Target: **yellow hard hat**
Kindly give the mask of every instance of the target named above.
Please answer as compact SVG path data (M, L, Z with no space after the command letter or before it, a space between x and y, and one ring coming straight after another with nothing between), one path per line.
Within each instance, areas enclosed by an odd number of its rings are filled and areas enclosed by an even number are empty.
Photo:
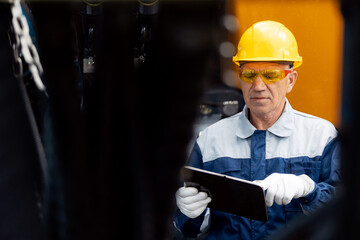
M239 62L269 61L294 62L293 68L299 67L302 63L302 57L299 56L297 43L295 38L291 32L283 24L273 21L262 21L252 25L251 27L246 30L239 41L237 54L233 58L234 63L240 66Z

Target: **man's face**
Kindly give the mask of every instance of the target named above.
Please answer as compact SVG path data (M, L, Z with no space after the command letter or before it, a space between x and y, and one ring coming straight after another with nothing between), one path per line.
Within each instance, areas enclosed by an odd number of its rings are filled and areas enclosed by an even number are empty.
M253 83L248 83L241 80L241 84L243 92L244 99L246 104L250 110L251 113L261 117L261 116L265 117L270 115L268 114L281 114L285 103L285 98L287 93L291 92L297 78L297 71L293 71L284 78L274 83L269 84L265 84L259 75L256 78ZM289 65L282 64L269 62L250 62L242 65L241 70L250 69L257 71L270 70L276 69L279 70L290 70Z

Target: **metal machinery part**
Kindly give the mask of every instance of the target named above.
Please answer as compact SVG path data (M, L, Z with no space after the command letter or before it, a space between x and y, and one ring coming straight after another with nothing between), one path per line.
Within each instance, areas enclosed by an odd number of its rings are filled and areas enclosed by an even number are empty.
M217 43L209 35L218 36L219 32L215 23L218 18L218 7L223 3L215 1L188 2L166 1L157 3L159 13L136 1L124 1L104 2L98 6L84 7L84 2L41 2L31 2L31 8L36 25L39 54L44 71L44 78L48 95L49 110L45 114L43 135L45 152L49 166L50 186L44 193L44 219L46 235L49 239L113 239L125 237L131 239L165 239L169 237L174 205L174 194L179 183L178 172L186 160L186 146L192 135L192 124L196 116L198 101L203 83L216 75L208 62L217 54ZM96 9L101 9L92 27L81 20L93 18ZM138 52L146 58L140 64L133 63ZM79 17L79 10L86 14ZM203 77L205 71L210 78Z

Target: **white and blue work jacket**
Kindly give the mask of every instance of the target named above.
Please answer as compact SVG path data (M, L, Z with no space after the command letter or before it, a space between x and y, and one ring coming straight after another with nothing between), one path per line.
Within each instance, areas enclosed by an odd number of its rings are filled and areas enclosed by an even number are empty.
M188 218L178 210L174 221L176 226L185 236L195 237L204 232L208 232L207 239L264 239L289 222L295 215L312 213L330 199L335 190L335 185L339 180L339 148L337 138L337 132L334 126L328 121L294 110L286 99L285 108L280 118L268 130L257 130L250 122L247 116L248 108L245 106L243 111L231 117L222 120L210 126L202 132L196 142L190 157L188 165L199 168L228 175L247 180L262 180L273 173L285 173L298 175L306 174L316 183L314 191L305 197L294 199L287 205L278 205L274 203L272 207L268 207L268 222L262 222L211 209L207 209L202 215L194 219Z

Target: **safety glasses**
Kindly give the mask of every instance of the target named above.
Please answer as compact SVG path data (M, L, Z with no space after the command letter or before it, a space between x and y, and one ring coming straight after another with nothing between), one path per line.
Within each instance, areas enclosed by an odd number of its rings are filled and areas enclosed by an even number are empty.
M243 69L245 70L240 70L240 79L245 82L248 83L252 84L259 75L264 82L264 83L269 84L275 83L280 80L284 78L290 73L293 71L291 70L284 70L270 69L259 71L258 71L251 69Z

